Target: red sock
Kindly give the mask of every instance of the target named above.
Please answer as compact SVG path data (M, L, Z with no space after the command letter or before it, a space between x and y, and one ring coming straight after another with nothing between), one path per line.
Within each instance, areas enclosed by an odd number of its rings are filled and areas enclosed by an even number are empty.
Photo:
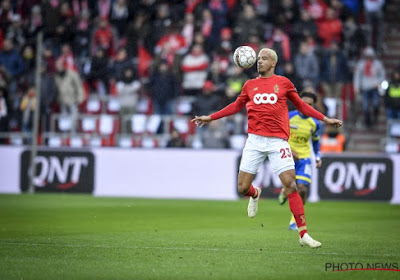
M257 194L258 196L257 190L252 186L254 185L251 185L248 192L246 192L248 193L244 195L246 196L253 197L253 199L256 195Z
M297 191L292 193L288 194L289 206L292 213L296 221L296 222L300 236L301 238L306 233L307 233L305 216L304 211L303 203L302 200Z

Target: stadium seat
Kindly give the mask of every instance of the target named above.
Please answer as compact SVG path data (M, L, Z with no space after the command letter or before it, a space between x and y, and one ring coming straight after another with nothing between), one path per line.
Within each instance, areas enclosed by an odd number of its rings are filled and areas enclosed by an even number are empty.
M67 146L75 148L81 148L85 146L85 142L83 138L83 137L76 135L66 139L66 142Z
M93 136L89 139L88 144L91 147L101 147L102 145L102 141L101 137L97 136Z
M9 138L9 143L14 146L22 146L24 144L24 140L22 136L20 135L14 135Z
M146 114L146 115L151 113L152 111L152 102L150 98L148 97L141 97L139 101L136 108L138 113L142 114Z
M98 133L101 135L111 135L117 132L117 131L119 127L119 123L118 119L111 115L108 115L104 114L100 116L98 126Z
M96 132L97 126L97 122L98 118L96 116L90 115L84 115L80 117L80 128L82 132L87 133L92 133Z
M121 106L120 103L119 99L116 97L111 96L108 98L107 105L107 113L110 114L118 114L120 111Z
M64 142L62 138L63 137L61 137L57 135L53 135L48 137L48 146L51 147L61 147L63 146L63 142Z
M136 145L135 141L132 137L128 136L122 136L118 137L118 146L122 148L128 148L135 147Z
M152 115L148 117L147 122L146 129L147 127L147 132L153 134L157 133L158 130L161 124L162 120L161 116L159 115Z
M192 111L192 105L195 99L196 98L188 96L184 96L180 98L179 98L176 103L176 113L179 115L186 115L191 113Z
M140 134L138 135L145 133L147 128L146 126L147 122L147 116L143 114L136 114L131 116L131 129L134 134Z
M102 110L102 106L100 98L96 95L90 95L86 103L86 113L91 114L100 114Z
M158 147L158 141L156 137L146 136L142 138L141 143L141 147L146 148L154 148Z
M73 121L71 116L67 115L58 115L58 121L57 119L58 126L58 130L62 132L70 132L72 129L73 125Z
M392 120L394 121L390 121L389 126L389 133L390 137L391 137L395 138L400 137L400 121L396 121Z

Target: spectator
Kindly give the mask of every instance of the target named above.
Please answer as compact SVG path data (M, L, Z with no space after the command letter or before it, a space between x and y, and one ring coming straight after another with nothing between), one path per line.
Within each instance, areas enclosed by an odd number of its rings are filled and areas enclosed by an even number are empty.
M30 45L26 45L23 49L22 51L22 55L23 63L25 67L24 71L24 75L29 76L33 75L35 70L36 64L35 57L35 52L34 48Z
M377 122L378 113L380 102L378 88L382 82L385 78L385 70L380 60L375 57L375 52L371 47L367 47L364 51L363 57L357 63L353 78L354 90L356 97L362 98L362 104L364 115L364 120L367 127L371 127L372 123L370 109L371 104L373 108L373 122Z
M28 25L26 28L26 35L28 43L32 44L36 39L36 37L43 24L43 19L41 10L40 5L35 4L30 11L30 16L29 20Z
M300 19L293 24L292 29L292 34L295 40L295 42L296 50L300 42L305 40L307 36L312 36L313 38L317 38L318 32L318 28L314 20L311 16L309 12L306 10L302 10L301 13Z
M24 65L22 57L19 54L14 48L13 44L11 40L4 40L4 45L3 49L0 53L0 66L3 66L9 75L10 77L9 88L9 94L8 98L11 105L10 111L15 111L18 106L20 98L17 93L17 83L18 79L24 70Z
M115 36L113 31L106 17L102 17L94 33L91 49L92 49L92 53L93 55L98 48L103 48L106 52L107 55L112 57L114 55L115 49ZM104 1L99 1L102 2L106 2Z
M309 50L309 44L306 42L302 42L300 45L299 53L295 56L294 60L295 70L297 75L302 79L303 79L303 83L308 81L311 82L313 87L315 88L318 82L319 70L319 65L318 60L314 53Z
M132 59L129 58L127 50L124 48L120 48L117 52L114 61L111 62L111 69L110 73L113 80L117 81L121 81L123 78L125 69L129 68L134 69L136 68L134 63L133 63Z
M223 123L213 122L211 123L210 123L208 127L204 128L202 128L201 139L203 147L203 148L210 149L225 149L230 148L230 144L228 140L228 134L226 130L226 128Z
M300 11L298 4L296 0L282 0L279 6L279 12L283 15L284 21L290 24L292 24L298 20L299 16L299 9Z
M244 7L238 18L235 22L233 32L234 33L233 40L233 44L238 46L243 44L249 41L249 37L250 33L249 30L254 30L255 34L260 37L264 37L264 28L262 22L258 18L255 11L254 6L248 4L243 6ZM248 28L251 27L251 29Z
M20 56L18 52L14 47L14 45L12 41L8 39L4 40L4 45L3 49L0 53L0 65L3 65L10 74L12 79L14 80L18 78L20 74L22 74L24 70L24 65L22 57Z
M75 60L74 55L69 44L67 43L66 43L62 45L61 50L61 54L59 58L59 60L63 61L65 68L72 71L77 72L78 70L77 64Z
M210 0L208 3L208 8L211 13L212 17L212 24L209 36L207 36L208 41L211 43L218 45L220 39L220 35L221 29L227 26L228 7L225 0Z
M170 16L170 9L167 3L161 3L156 6L156 14L154 19L152 19L151 23L151 27L150 29L151 31L148 42L148 48L152 53L158 49L154 49L154 48L161 38L168 33L167 29L171 26L172 22L172 20Z
M0 88L4 89L3 90L4 96L7 97L7 94L6 94L8 91L9 85L11 81L11 79L10 75L7 70L6 70L4 66L0 66Z
M342 27L342 23L340 19L338 19L336 14L334 10L332 8L328 8L326 11L326 15L325 19L320 22L318 26L318 32L320 39L321 37L323 47L328 48L333 40L340 42L341 40Z
M387 116L388 119L395 119L400 120L400 70L394 70L391 77L388 88L385 92L385 104Z
M204 84L201 95L197 97L197 98L194 105L193 113L196 115L207 115L215 111L219 108L220 104L220 97L215 94L215 89L214 84L210 81L206 81Z
M93 8L94 14L95 16L100 18L107 19L108 21L108 17L109 17L112 5L112 0L97 0L99 1L94 1L92 2L96 3ZM91 2L90 0L89 2Z
M73 12L68 2L61 2L60 7L60 20L59 24L56 29L56 33L57 39L61 44L69 44L72 42L74 35L73 31L73 27L75 23L73 15Z
M126 0L116 0L112 5L110 19L111 24L116 28L118 34L117 34L119 38L123 37L125 35L126 27L128 23L129 16L129 11L128 6Z
M186 46L191 46L193 42L194 33L195 27L195 22L194 15L191 13L190 13L185 14L185 15L183 27L181 33L184 38L185 38Z
M174 101L178 94L178 82L168 63L163 59L152 75L149 82L151 98L153 103L154 109L154 114L166 115L170 115L174 113Z
M344 135L341 133L339 128L336 128L331 126L327 126L326 128L326 132L322 135L320 143L320 152L325 153L341 153L344 151L346 143L346 139Z
M284 66L285 62L287 62L291 60L291 49L289 37L283 30L282 28L277 26L274 30L271 39L267 42L267 46L275 50L277 54L280 59L278 61L276 66L276 70L275 70L278 75L281 75L284 71Z
M335 12L338 18L343 22L345 22L347 19L355 14L346 4L343 0L330 0L330 6Z
M296 89L300 92L302 91L302 81L296 73L292 62L289 61L285 63L284 68L283 76L287 77L294 85Z
M90 42L92 29L92 25L90 19L90 15L89 10L86 9L81 11L78 17L77 23L74 27L74 33L73 50L79 60L82 60L89 56Z
M47 66L47 71L48 71L52 74L56 73L55 72L55 63L56 59L52 49L47 45L45 45L43 51L43 61Z
M121 107L120 112L121 116L126 115L132 114L136 113L136 108L138 103L139 95L139 90L141 85L135 74L134 69L128 67L123 70L122 78L116 83L116 88L119 100Z
M221 32L220 39L221 37L219 49L218 48L217 53L220 52L220 54L231 54L232 52L232 31L230 28L226 27L222 29Z
M237 96L241 92L241 88L248 78L244 73L243 68L241 68L237 66L232 66L230 69L230 74L226 82L228 90L232 91L232 95L236 95Z
M181 69L183 73L183 79L182 86L185 95L196 95L200 93L205 81L207 77L209 65L209 59L207 55L204 51L201 45L196 44L192 47L191 52L184 56L181 65Z
M186 147L185 143L178 130L177 129L173 129L171 132L171 138L168 140L167 145L166 147L171 148L184 148Z
M6 92L4 88L2 87L0 87L0 132L7 132L8 130L8 115L7 102L5 94ZM0 144L4 144L5 143L4 139L0 138Z
M42 63L41 70L41 80L40 110L42 129L42 131L49 131L50 125L50 116L53 110L52 106L56 96L57 91L53 74L47 70L49 66L45 63ZM32 82L33 85L33 79Z
M89 60L85 63L84 70L85 75L86 73L86 78L90 86L90 89L104 96L104 95L109 94L109 60L105 53L105 51L101 48L96 50L95 55Z
M365 17L366 21L369 26L369 30L368 43L369 46L373 46L378 52L381 52L383 47L384 22L384 13L383 9L385 4L385 0L364 0L363 4L364 4ZM376 42L375 46L372 42Z
M56 63L56 71L55 80L58 96L58 101L61 108L61 114L70 114L73 124L73 129L75 129L76 122L78 113L78 106L84 99L84 93L81 80L78 74L75 72L65 68L63 61L59 60Z
M168 32L163 36L161 38L157 43L155 49L155 53L163 59L167 60L170 66L173 66L175 62L175 55L183 55L186 51L188 46L186 44L185 38L181 34L179 29L177 25L172 25L168 28Z
M84 0L71 0L71 5L74 17L78 19L81 15L83 11L86 11L88 13L89 13L92 7L89 2L93 2L94 1Z
M346 81L349 74L348 69L347 61L344 55L339 48L337 41L332 41L330 45L330 49L323 55L321 69L321 85L323 89L324 93L324 99L329 98L329 104L332 104L331 113L328 112L328 116L332 117L336 116L336 106L341 96L343 86Z
M21 18L19 14L14 14L12 17L12 24L8 27L6 35L6 38L12 41L16 50L19 52L21 51L26 42L25 33L23 29L22 24Z
M1 2L0 11L0 28L2 31L6 31L11 23L12 23L12 20L14 13L12 9L11 3L10 0L4 0Z
M208 75L207 80L211 81L214 84L216 95L221 96L223 96L225 91L226 85L227 76L225 68L225 61L221 60L214 60L211 65L210 67L210 71Z
M138 48L141 43L146 49L151 50L153 49L154 45L151 45L151 40L148 39L151 35L151 26L148 19L148 15L142 12L138 12L133 20L129 24L126 32L127 44L127 49L129 57L138 58Z
M22 118L22 123L21 127L23 132L25 132L29 133L32 131L33 123L33 115L36 108L36 98L34 86L30 86L27 91L23 97L21 102L20 107Z
M44 37L50 39L56 37L56 30L59 25L60 25L61 21L60 5L60 1L43 0L41 6L42 16L44 31Z
M305 0L304 3L304 9L308 11L313 19L318 23L324 19L326 10L328 6L327 5L323 0Z
M366 38L364 33L360 26L360 24L356 23L355 18L351 16L344 22L343 31L343 51L345 55L348 60L350 65L354 65L356 61L360 56L360 50L364 49L367 45Z

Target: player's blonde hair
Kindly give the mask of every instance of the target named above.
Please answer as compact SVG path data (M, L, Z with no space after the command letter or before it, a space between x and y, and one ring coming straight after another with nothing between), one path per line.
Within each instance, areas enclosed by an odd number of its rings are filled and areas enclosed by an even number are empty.
M266 51L269 55L271 59L277 63L278 61L278 56L276 52L272 49L268 48L263 48L259 51L261 52L262 51Z

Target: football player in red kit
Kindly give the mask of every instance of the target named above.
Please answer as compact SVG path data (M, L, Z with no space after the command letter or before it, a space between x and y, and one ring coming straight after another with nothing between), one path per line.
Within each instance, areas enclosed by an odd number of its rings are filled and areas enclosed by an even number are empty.
M247 81L243 86L240 94L235 101L219 111L207 116L196 116L192 121L200 127L213 121L239 112L246 106L248 119L248 137L242 155L238 177L238 192L249 197L248 216L252 219L258 212L258 202L262 189L252 187L252 182L260 166L267 156L274 172L278 175L287 194L291 211L296 221L300 237L300 245L315 248L320 247L321 243L311 238L307 231L304 209L302 200L298 193L296 184L294 162L288 140L290 133L287 99L291 101L296 108L304 115L321 120L330 125L338 127L342 125L342 120L328 118L304 102L300 98L296 89L290 80L283 76L274 74L278 58L275 50L264 48L259 51L257 62L259 77Z

